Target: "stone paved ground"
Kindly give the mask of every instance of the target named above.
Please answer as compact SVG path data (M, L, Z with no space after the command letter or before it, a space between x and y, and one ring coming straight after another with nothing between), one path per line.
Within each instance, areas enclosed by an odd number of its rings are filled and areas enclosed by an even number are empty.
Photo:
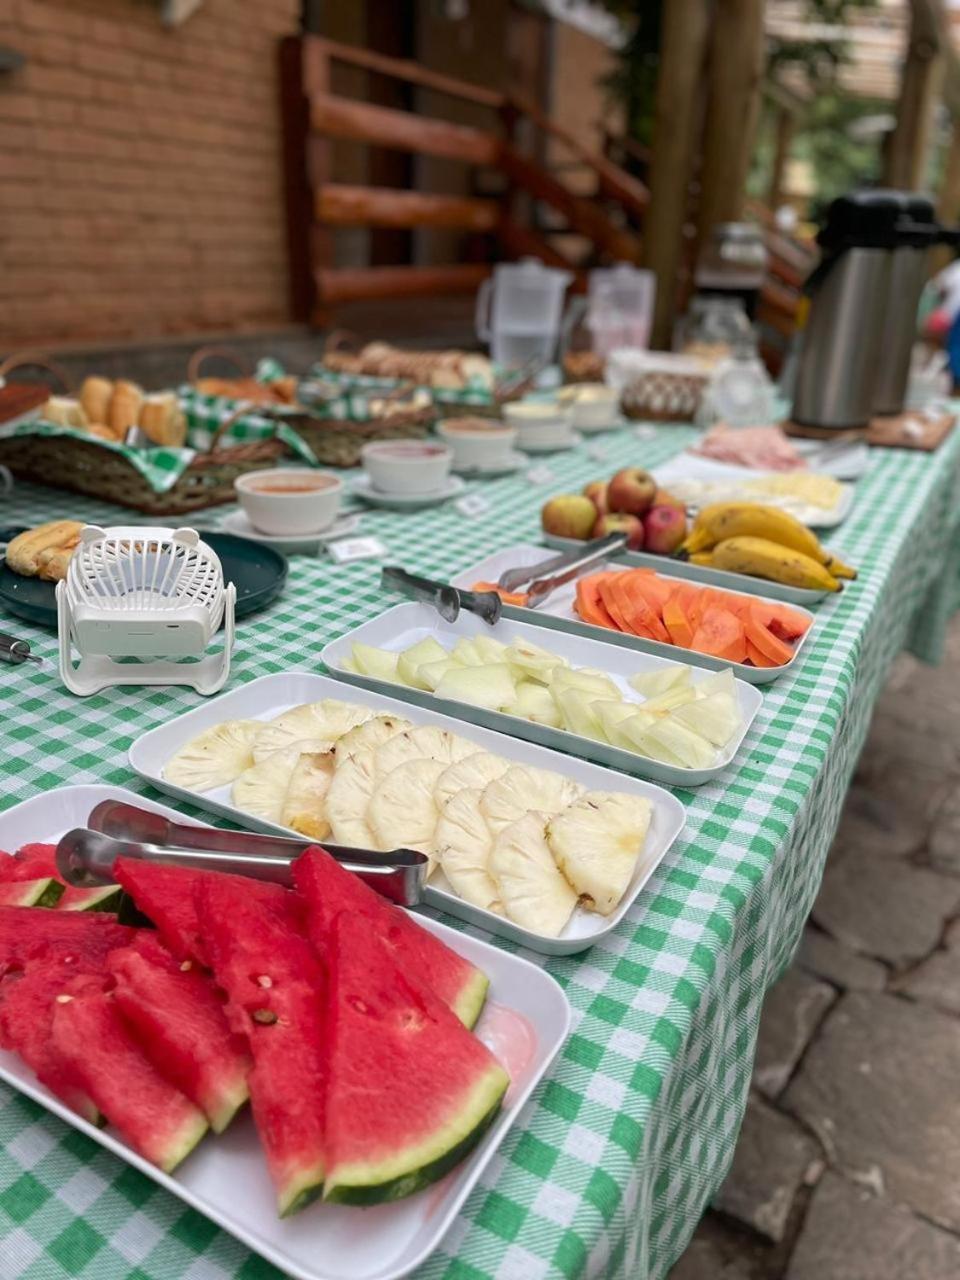
M946 661L935 670L902 656L878 704L816 904L793 966L768 994L760 1031L751 1097L731 1171L668 1280L960 1280L960 619L953 625Z

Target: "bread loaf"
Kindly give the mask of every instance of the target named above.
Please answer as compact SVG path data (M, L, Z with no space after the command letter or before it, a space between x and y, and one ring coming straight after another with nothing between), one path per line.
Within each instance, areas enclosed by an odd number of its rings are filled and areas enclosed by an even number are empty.
M154 444L179 448L184 445L186 438L186 420L180 408L177 395L173 392L162 392L147 395L144 399L140 412L139 423L140 428Z
M86 427L88 422L85 412L79 402L71 397L51 396L46 402L41 412L41 419L61 426L82 429Z
M118 380L115 385L107 416L104 420L106 425L110 427L118 437L122 439L128 428L138 424L140 412L144 396L142 389L135 383L124 380Z
M81 522L69 520L61 520L46 523L24 532L13 538L7 546L6 563L12 571L23 576L49 576L55 573L64 576L69 558L79 541L79 536L83 526ZM55 554L61 552L67 553L65 557Z
M81 386L79 398L88 422L94 424L106 424L109 420L109 412L114 390L114 383L109 379L97 376L88 376Z

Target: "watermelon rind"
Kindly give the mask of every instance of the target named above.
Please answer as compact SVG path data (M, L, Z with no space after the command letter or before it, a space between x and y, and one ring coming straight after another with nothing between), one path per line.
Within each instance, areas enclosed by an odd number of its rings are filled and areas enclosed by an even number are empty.
M77 890L67 894L68 900L60 904L59 910L78 912L89 911L116 913L124 893L119 885L112 884L96 888Z
M325 1200L361 1206L383 1203L406 1197L437 1181L459 1163L478 1143L498 1113L509 1079L499 1065L493 1064L477 1082L465 1100L455 1123L433 1133L424 1142L400 1150L377 1162L341 1165L328 1179L323 1194Z
M52 877L43 877L38 879L0 884L0 904L7 906L32 907L55 907L64 891L64 886Z
M277 1203L278 1213L281 1218L291 1217L321 1197L324 1192L324 1166L322 1160L311 1165L305 1166L300 1170L287 1176L282 1191L278 1192Z
M451 1007L453 1011L468 1029L473 1029L484 1007L489 987L489 977L478 968L462 989Z

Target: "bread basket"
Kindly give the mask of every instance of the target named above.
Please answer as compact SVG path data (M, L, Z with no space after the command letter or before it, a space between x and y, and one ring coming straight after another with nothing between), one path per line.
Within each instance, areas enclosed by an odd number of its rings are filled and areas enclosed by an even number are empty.
M694 422L710 376L710 369L696 358L665 352L654 352L637 349L622 349L611 352L606 362L606 381L620 392L622 409L626 416L636 420L668 422Z

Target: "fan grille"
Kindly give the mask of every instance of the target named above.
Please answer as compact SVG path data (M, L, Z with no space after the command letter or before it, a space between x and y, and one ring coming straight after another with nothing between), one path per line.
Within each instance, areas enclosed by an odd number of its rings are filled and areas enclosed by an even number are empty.
M143 616L174 612L188 606L199 606L216 615L222 605L223 581L221 567L215 555L204 543L182 540L169 529L129 529L108 530L102 538L81 543L71 559L67 579L67 590L71 604L139 614Z

